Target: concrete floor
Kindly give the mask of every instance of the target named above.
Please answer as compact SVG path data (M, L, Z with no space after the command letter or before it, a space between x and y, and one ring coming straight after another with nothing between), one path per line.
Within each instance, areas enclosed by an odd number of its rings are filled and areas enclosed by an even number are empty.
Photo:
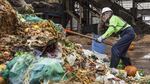
M144 56L150 53L150 46L149 48L150 45L140 44L141 45L137 45L135 49L136 50L130 51L128 53L129 58L130 57L133 64L134 65L137 67L139 68L137 69L143 69L145 73L145 74L149 74L150 76L150 59L143 59Z

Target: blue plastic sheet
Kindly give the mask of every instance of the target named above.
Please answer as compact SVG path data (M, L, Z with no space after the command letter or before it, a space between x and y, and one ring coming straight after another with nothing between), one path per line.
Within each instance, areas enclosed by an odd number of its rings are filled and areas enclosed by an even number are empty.
M105 44L96 42L95 40L92 40L92 51L95 51L99 53L104 54L106 49L106 48ZM100 35L93 34L93 38L98 38L99 36Z
M28 22L38 22L43 21L43 19L38 17L35 15L30 15L26 14L28 15L23 15L23 18Z

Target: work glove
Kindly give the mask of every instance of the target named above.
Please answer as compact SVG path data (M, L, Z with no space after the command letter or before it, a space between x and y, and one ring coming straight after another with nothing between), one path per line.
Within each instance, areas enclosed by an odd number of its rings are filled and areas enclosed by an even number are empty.
M97 38L96 41L101 42L105 39L101 36Z

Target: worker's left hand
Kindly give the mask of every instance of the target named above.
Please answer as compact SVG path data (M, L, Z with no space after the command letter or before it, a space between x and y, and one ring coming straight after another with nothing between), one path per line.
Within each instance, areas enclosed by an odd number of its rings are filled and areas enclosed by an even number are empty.
M99 42L101 42L105 39L101 36L97 38L98 43Z

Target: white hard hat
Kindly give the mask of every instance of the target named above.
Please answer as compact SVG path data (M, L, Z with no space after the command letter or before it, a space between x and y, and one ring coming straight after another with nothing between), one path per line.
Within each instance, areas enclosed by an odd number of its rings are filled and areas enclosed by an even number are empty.
M108 7L104 7L102 10L102 14L108 11L112 11L112 9Z

